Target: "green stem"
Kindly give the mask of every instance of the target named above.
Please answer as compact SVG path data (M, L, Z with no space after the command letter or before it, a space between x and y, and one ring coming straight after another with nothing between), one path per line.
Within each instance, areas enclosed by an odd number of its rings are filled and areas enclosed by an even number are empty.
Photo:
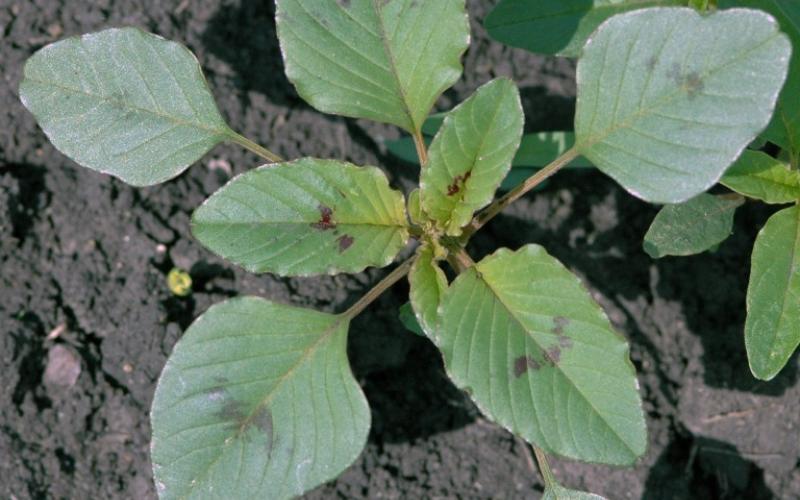
M245 137L231 130L227 135L230 140L231 141L258 155L272 163L279 163L285 161L283 158Z
M422 169L426 166L428 161L427 148L422 133L418 131L413 134L413 137L417 153Z
M542 169L538 171L512 190L502 197L498 199L474 218L470 225L465 228L462 241L466 241L477 231L508 206L544 181L580 155L576 147L572 147Z
M541 473L544 480L546 489L550 489L555 488L558 484L549 465L547 458L543 451L539 448L532 445L533 450Z
M416 257L411 257L405 261L377 284L347 310L340 315L351 320L359 314L374 301L384 292L401 279L408 273Z

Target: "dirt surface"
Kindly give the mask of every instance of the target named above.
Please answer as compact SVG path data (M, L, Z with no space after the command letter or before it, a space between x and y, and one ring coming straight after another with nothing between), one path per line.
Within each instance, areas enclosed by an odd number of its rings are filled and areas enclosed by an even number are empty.
M119 25L134 25L187 44L199 57L224 115L234 128L287 157L330 157L386 167L393 185L408 190L418 172L386 155L383 138L399 136L395 128L319 114L300 101L284 77L272 19L274 9L268 0L94 0L90 2L44 0L0 0L0 445L0 498L154 498L148 454L148 411L157 377L172 347L191 321L213 303L243 293L327 311L342 311L386 272L378 269L356 276L292 279L250 275L214 257L191 239L188 222L191 210L233 175L258 164L256 157L233 147L220 146L178 179L158 187L139 190L77 166L54 150L17 99L23 61L40 47L62 37ZM635 468L621 469L556 461L555 472L566 484L621 499L800 498L800 393L796 355L776 381L755 382L747 368L742 335L749 256L755 234L772 210L750 203L738 211L734 233L715 254L653 262L641 249L641 239L656 209L632 198L605 176L592 171L561 173L541 191L522 200L478 235L470 251L476 259L502 245L516 248L528 242L540 243L582 277L618 328L630 340L644 398L650 436L650 450ZM309 494L307 498L539 498L542 486L519 441L485 419L445 378L440 357L428 341L405 332L395 316L407 290L401 284L354 322L350 338L351 360L373 408L373 426L367 448L354 465L337 480ZM522 88L529 131L569 129L574 111L574 66L570 62L537 57L489 42L479 23L492 3L471 1L474 42L465 59L466 77L438 103L446 110L493 76L512 76ZM190 270L195 289L187 299L170 295L165 276L175 266Z

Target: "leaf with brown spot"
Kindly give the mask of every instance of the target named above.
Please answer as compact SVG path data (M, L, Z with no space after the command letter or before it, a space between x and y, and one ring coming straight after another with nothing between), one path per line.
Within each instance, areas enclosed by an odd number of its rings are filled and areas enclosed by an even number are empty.
M614 464L630 464L646 450L646 429L634 370L628 357L628 345L612 328L607 318L576 277L538 246L529 245L515 252L500 250L460 274L444 293L440 305L436 341L443 353L448 374L459 387L471 387L473 399L486 416L548 452L576 459ZM568 324L569 338L563 334Z
M356 459L365 444L369 428L370 414L365 397L351 372L346 351L348 320L343 317L273 303L253 297L242 297L215 305L193 323L176 345L158 382L151 413L153 470L161 499L206 497L287 499L295 497L334 478Z
M500 78L483 85L470 97L447 114L431 145L428 162L421 175L420 182L420 197L422 208L447 234L456 236L471 219L474 212L491 202L497 189L508 173L521 140L523 125L523 114L518 90L511 80Z
M304 158L291 162L258 168L236 177L202 204L193 214L192 229L196 238L215 253L254 272L269 272L281 275L299 276L345 272L359 272L369 266L381 267L389 264L406 244L409 234L403 194L391 189L385 175L376 167L360 167L340 161Z

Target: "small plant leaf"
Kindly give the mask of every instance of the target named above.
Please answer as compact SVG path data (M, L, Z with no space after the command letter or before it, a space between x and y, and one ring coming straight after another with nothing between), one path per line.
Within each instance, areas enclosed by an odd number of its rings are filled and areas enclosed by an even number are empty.
M313 106L323 112L392 123L412 133L418 132L437 98L460 77L462 70L460 58L469 44L469 29L464 0L349 0L343 1L277 0L277 30L284 58L286 74L301 96Z
M446 276L436 263L433 250L429 245L424 244L417 250L417 256L412 266L409 276L410 292L409 291L410 302L419 324L430 339L435 340L438 320L437 311L443 294L447 288L448 284Z
M411 191L408 196L407 209L410 221L415 224L422 224L426 219L420 205L420 192L418 188Z
M411 305L408 301L400 307L398 317L406 329L413 333L422 337L426 337L423 331L421 326L418 321Z
M471 220L474 211L488 204L508 171L521 139L524 119L518 91L512 81L505 79L496 79L479 88L473 95L449 113L430 146L428 163L422 172L420 179L421 203L424 211L450 235L460 235L461 228Z
M336 477L356 459L365 445L370 425L370 413L365 396L352 374L346 352L348 322L347 318L273 303L254 297L242 297L215 305L194 322L177 344L160 377L151 410L153 471L159 498L292 498Z
M723 176L721 183L727 187L747 197L758 199L771 204L776 204L794 202L800 199L800 174L781 161L759 151L745 151L739 159Z
M677 256L693 255L710 249L726 239L731 234L736 209L744 203L744 199L738 195L726 196L717 196L703 193L686 202L678 204L664 206L655 217L644 238L644 250L653 258L659 258L670 255Z
M719 180L725 170L769 122L780 89L785 79L791 45L773 18L760 11L737 9L702 15L690 8L651 8L623 14L606 21L590 39L578 64L577 77L576 145L581 153L635 196L655 203L676 203L685 201L706 190Z
M265 272L296 276L343 272L358 273L368 266L387 266L405 245L409 237L403 195L390 188L384 174L376 167L360 167L340 161L305 158L293 162L261 167L236 177L202 204L194 213L192 228L195 238L215 253L254 272Z
M448 373L457 385L467 391L484 413L511 431L548 452L575 459L621 465L633 463L646 449L646 429L635 373L628 356L628 344L612 328L607 318L576 277L538 245L528 245L515 252L502 249L460 274L443 295L436 342L444 354Z
M586 41L594 30L605 20L615 15L632 10L656 6L684 5L686 0L501 0L495 9L488 14L484 24L490 36L501 43L539 53L573 57L578 57Z
M789 0L719 0L719 8L742 7L754 8L766 11L777 19L782 29L790 38L794 47L790 64L789 74L778 102L772 121L764 134L770 141L792 152L796 158L800 151L800 3Z
M800 256L800 208L796 205L773 214L757 236L751 260L751 272L747 295L747 316L745 326L745 340L751 372L759 379L768 380L774 378L785 365L800 343Z
M556 484L551 487L546 489L541 500L606 500L605 498L599 495L589 493L575 490L568 489L560 485Z
M234 134L221 117L194 55L181 45L134 28L116 28L78 37L73 37L48 45L34 54L26 64L19 92L22 102L31 111L54 146L82 166L117 177L129 184L140 186L153 185L175 177L217 144Z

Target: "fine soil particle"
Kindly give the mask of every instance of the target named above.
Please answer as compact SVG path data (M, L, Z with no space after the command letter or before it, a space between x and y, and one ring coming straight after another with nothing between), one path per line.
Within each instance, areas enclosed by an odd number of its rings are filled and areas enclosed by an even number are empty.
M92 2L0 0L0 256L0 498L155 498L148 455L150 433L148 412L157 378L172 347L194 318L214 303L242 293L325 311L343 311L387 271L373 270L354 276L285 279L250 275L201 248L190 236L190 212L230 178L259 164L257 157L231 146L219 146L179 179L143 190L76 166L53 149L16 96L24 61L36 50L56 39L113 26L134 25L188 45L197 54L222 111L234 128L287 158L310 156L384 166L393 185L409 190L419 171L388 156L380 138L399 137L394 127L323 115L304 105L284 77L273 21L274 4L263 0L100 0ZM748 371L742 337L749 256L755 235L773 209L749 203L738 212L734 233L714 254L652 261L641 249L641 239L657 209L634 199L597 171L559 173L544 189L521 200L477 235L470 250L476 260L501 245L516 248L528 242L540 243L582 278L621 334L631 341L631 356L638 372L651 439L647 454L634 468L615 468L554 460L554 473L568 485L619 498L800 498L799 446L800 408L796 356L772 383L756 382ZM447 382L440 356L428 340L406 332L396 317L406 291L399 285L353 322L349 344L354 370L372 405L372 430L364 454L338 479L309 494L306 498L539 498L543 487L519 440L482 417L466 395ZM437 109L449 109L494 76L510 76L520 85L529 131L570 129L574 111L574 63L531 55L490 42L479 24L493 2L470 1L474 43L465 57L466 76L438 102ZM193 292L185 298L170 294L165 277L175 266L190 272ZM566 349L570 325L554 322L560 349ZM253 422L271 436L272 422L268 410ZM680 81L689 93L703 87L689 74Z

